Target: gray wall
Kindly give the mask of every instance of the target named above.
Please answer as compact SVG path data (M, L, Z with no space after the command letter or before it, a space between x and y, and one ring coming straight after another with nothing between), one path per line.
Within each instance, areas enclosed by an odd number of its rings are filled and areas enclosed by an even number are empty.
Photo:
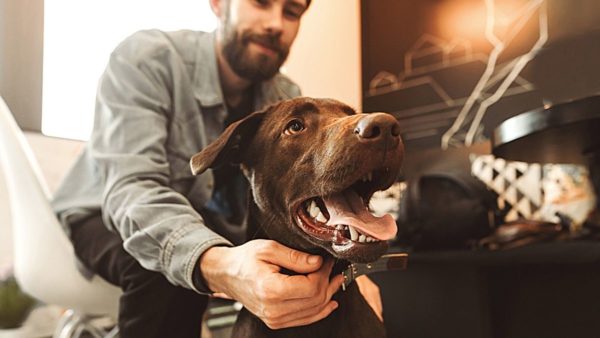
M22 129L40 131L41 125L43 46L43 22L44 4L43 0L0 0L0 93L15 116Z

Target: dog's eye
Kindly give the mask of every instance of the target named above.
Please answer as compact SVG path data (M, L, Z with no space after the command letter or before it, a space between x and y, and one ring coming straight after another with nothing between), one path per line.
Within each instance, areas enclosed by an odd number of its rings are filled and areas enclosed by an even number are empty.
M297 134L298 133L305 129L304 124L299 120L291 120L287 125L284 131L284 134L289 135Z

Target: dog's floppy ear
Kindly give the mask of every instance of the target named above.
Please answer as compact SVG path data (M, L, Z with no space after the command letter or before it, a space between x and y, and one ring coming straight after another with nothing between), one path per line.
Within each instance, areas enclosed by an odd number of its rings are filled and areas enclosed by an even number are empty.
M194 175L202 174L206 169L217 167L225 163L240 163L243 152L243 148L249 144L251 138L256 132L268 110L255 112L249 115L244 118L229 125L221 135L213 142L192 157L190 161L191 170Z

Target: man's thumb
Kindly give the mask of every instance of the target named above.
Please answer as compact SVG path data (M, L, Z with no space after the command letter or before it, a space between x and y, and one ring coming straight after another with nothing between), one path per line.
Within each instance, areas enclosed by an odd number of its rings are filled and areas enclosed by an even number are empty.
M298 273L310 273L318 270L322 264L322 258L318 255L313 255L287 247L274 241L273 249L267 260L271 263Z

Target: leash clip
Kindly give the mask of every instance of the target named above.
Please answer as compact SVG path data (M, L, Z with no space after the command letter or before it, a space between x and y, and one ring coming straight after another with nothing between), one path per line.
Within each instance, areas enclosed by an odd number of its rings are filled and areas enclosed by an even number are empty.
M368 263L351 263L342 273L344 280L342 286L342 290L345 291L348 286L359 276L368 274L374 272L404 270L407 268L408 258L408 253L393 253L381 256L378 260Z

